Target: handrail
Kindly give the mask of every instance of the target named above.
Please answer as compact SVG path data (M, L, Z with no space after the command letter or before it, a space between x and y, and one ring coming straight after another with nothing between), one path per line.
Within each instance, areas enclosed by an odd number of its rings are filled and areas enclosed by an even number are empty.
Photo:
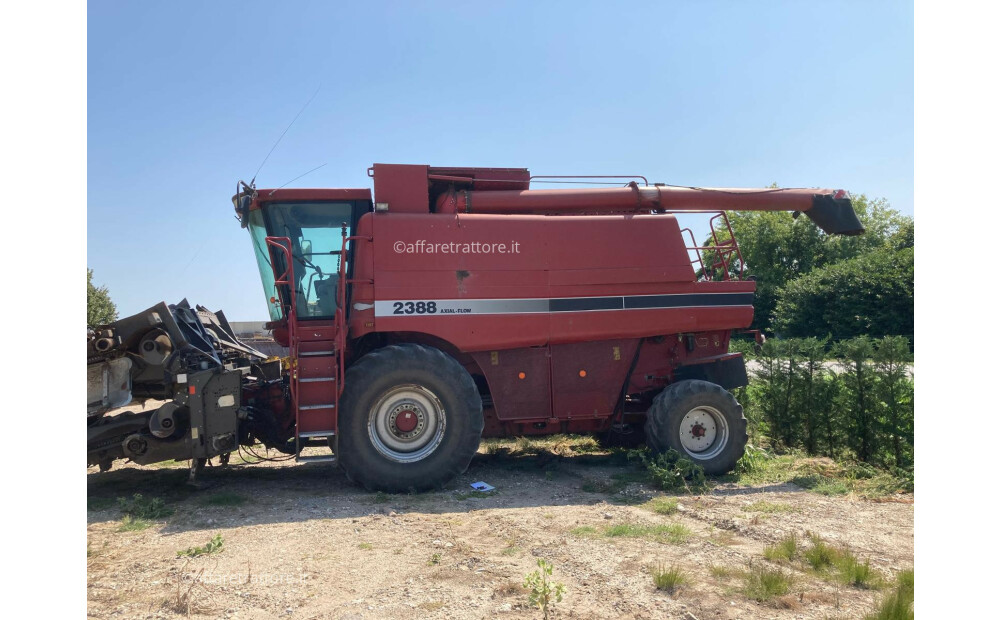
M692 244L684 246L686 251L696 251L696 260L691 261L693 266L697 263L701 268L702 277L710 281L721 267L720 276L722 280L736 279L742 281L745 267L743 258L727 215L724 211L718 211L709 221L709 227L711 231L711 245L698 245L693 232L690 228L685 228L680 231L683 236L687 232ZM707 267L702 257L702 251L714 252L717 260L711 264L711 268ZM717 222L720 218L729 235L728 239L720 241L719 234L723 229L722 225L717 228ZM739 271L735 274L730 274L734 254L739 263ZM669 210L662 212L667 214L686 213L691 212L680 210Z
M272 259L272 271L275 277L275 285L284 285L289 286L289 298L290 316L295 316L296 314L294 275L292 256L291 241L288 237L274 237L269 236L264 239L269 248L277 248L281 250L285 258L285 269L280 275L274 272L274 262ZM278 292L280 297L280 289ZM286 317L289 316L286 312Z
M346 261L342 258L347 256L347 243L359 240L372 241L371 237L360 235L347 236L343 235L342 240L341 258L338 271L337 309L335 315L335 328L338 357L337 371L338 375L338 402L344 388L344 357L347 337L346 314L345 308L346 304L346 287L347 283L346 272ZM358 280L352 279L351 284Z
M275 286L282 285L287 286L288 296L288 307L286 311L283 306L288 332L288 343L292 366L290 370L290 378L289 385L292 407L295 416L296 454L300 449L299 439L298 372L299 354L298 345L296 295L292 254L292 244L289 237L273 237L269 236L265 238L268 248L276 248L281 251L285 259L285 269L280 275L275 273ZM272 253L272 271L273 273L275 261ZM282 293L278 288L279 301Z

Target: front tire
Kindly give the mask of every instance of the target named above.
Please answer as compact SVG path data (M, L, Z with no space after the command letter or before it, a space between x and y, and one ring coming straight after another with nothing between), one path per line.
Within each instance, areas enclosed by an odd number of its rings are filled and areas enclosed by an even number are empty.
M684 380L669 386L655 398L646 418L646 434L648 446L657 454L672 448L702 467L709 474L723 474L731 471L742 456L748 439L743 409L731 394L719 385L699 380Z
M389 492L420 491L439 488L466 470L479 445L483 428L482 400L471 376L454 358L434 348L412 344L388 346L365 355L347 371L339 421L339 460L349 479L369 489Z

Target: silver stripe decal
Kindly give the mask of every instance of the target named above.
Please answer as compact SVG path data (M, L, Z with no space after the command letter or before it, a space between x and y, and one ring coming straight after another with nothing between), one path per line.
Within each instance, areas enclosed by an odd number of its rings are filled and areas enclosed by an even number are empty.
M375 317L435 315L466 315L527 314L578 312L591 312L652 309L753 306L753 293L686 293L630 296L586 297L568 298L490 299L404 300L375 301Z

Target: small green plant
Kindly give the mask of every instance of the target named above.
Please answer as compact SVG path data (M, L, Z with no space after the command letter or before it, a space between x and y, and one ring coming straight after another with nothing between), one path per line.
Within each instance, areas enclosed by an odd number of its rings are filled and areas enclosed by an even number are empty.
M371 550L373 549L373 545L371 543L363 542L358 545L359 549L364 550Z
M692 492L704 489L707 485L707 479L703 468L673 449L653 456L648 449L628 451L628 459L638 459L646 469L651 479L656 486L664 490L684 490L688 492Z
M173 514L173 509L166 507L164 501L159 498L146 499L140 494L134 494L131 499L122 498L118 498L118 504L122 513L136 519L158 519L167 517Z
M579 526L568 531L571 535L584 537L596 535L598 533L596 528L592 526Z
M675 565L668 568L661 564L651 569L651 571L654 583L657 589L665 591L672 594L681 586L689 582L689 579L684 571Z
M373 503L380 504L387 503L390 499L390 495L382 491L377 491L372 499Z
M914 620L913 604L914 600L914 571L910 569L901 572L897 577L896 588L883 599L877 610L866 616L864 620Z
M512 556L517 554L522 550L519 546L511 545L506 547L501 551L502 555L507 556Z
M177 551L177 557L196 557L201 555L205 555L217 553L223 551L223 539L221 534L217 534L204 546L196 546L183 550Z
M861 562L850 552L842 551L836 565L841 581L850 586L865 589L880 589L884 584L884 579L878 571L872 568L868 560Z
M764 557L771 561L790 561L798 555L798 540L793 532L775 545L768 546L764 550Z
M441 554L437 553L434 553L427 562L427 566L431 566L440 564L441 558Z
M549 607L554 602L561 602L565 587L561 582L553 584L549 578L552 574L553 565L540 558L536 561L539 569L527 575L524 581L524 587L529 590L528 598L531 605L539 608L542 612L545 620L549 619Z
M812 546L803 553L804 558L814 570L820 571L832 566L838 557L838 551L825 543L815 535L812 539Z
M762 565L754 566L744 574L744 585L743 592L747 597L760 602L765 602L773 598L787 594L791 586L791 577L779 569L772 569Z
M677 499L672 497L666 497L662 496L651 499L643 506L657 514L666 515L671 515L675 513L679 510L679 503Z
M125 515L117 531L121 532L140 531L149 528L152 524L149 520L145 519L132 517L131 515Z
M744 455L737 461L735 472L742 475L752 475L761 473L766 468L767 462L774 457L765 450L753 446L749 444L745 447Z

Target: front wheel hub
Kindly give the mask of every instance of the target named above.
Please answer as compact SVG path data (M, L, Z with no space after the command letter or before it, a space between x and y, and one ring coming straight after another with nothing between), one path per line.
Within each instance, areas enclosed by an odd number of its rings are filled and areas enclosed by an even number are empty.
M414 462L426 458L436 449L443 439L446 423L445 411L440 399L431 391L420 385L408 384L394 387L381 396L370 411L368 425L369 437L373 446L382 456L397 462Z

